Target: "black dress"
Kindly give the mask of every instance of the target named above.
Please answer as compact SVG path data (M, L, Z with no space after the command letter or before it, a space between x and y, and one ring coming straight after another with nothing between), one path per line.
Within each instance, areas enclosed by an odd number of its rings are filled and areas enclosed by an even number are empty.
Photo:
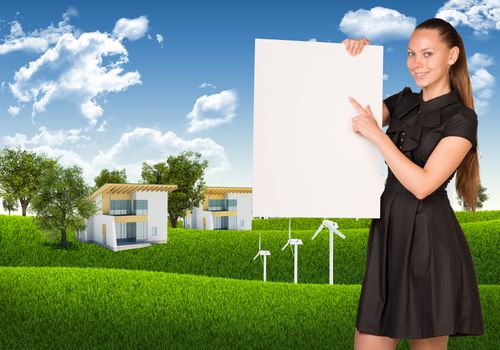
M454 336L483 335L483 321L476 276L470 251L466 239L448 199L446 188L456 171L434 192L421 201L405 188L388 167L388 174L381 198L381 214L379 219L372 219L368 239L366 265L357 313L356 328L362 332L396 338L414 339L447 335ZM444 136L460 136L470 140L473 146L469 152L476 152L477 116L473 110L464 106L455 90L424 102L421 93L414 93L408 86L401 91L385 99L391 118L386 133L401 151L416 164L423 168L430 154Z

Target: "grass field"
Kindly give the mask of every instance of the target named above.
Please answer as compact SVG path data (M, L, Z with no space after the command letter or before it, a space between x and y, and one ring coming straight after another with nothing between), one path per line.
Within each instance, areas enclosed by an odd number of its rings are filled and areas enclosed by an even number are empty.
M114 349L198 349L352 349L356 311L364 265L368 228L342 229L348 239L335 241L335 286L328 285L328 253L327 234L320 235L313 241L309 240L315 230L294 230L294 237L301 237L305 242L299 253L300 267L299 284L287 283L293 281L293 263L291 251L280 251L288 237L286 230L264 231L206 231L169 229L169 243L144 249L113 252L94 245L79 242L70 234L70 249L64 250L45 240L29 218L0 216L0 349L85 349L89 348ZM470 221L462 225L470 246L478 275L486 334L481 337L450 337L449 349L499 349L500 299L499 267L500 220ZM259 233L263 238L263 248L271 250L272 255L268 261L268 282L262 282L262 263L252 260L256 253ZM397 350L409 349L407 341L402 341Z

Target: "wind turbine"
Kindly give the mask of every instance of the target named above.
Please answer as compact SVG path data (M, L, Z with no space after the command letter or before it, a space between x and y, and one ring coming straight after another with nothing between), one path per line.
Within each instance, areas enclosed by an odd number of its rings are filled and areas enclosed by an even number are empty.
M267 256L270 255L270 251L261 249L261 235L259 235L259 250L257 254L254 258L253 260L254 260L259 256L263 256L263 281L266 281L267 279Z
M333 284L333 267L334 237L333 232L345 240L345 236L337 230L338 224L329 220L324 219L319 227L311 239L312 240L318 235L321 230L325 227L329 228L329 284Z
M294 251L293 249L292 253L294 257L294 283L297 283L298 279L298 245L302 245L303 244L301 239L292 239L291 236L291 219L289 219L289 239L285 245L284 247L283 245L282 252L288 245L293 246L294 246Z

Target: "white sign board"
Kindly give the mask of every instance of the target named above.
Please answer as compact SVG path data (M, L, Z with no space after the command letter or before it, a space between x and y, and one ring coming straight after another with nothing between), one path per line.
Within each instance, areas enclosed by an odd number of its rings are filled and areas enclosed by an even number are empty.
M361 55L352 57L341 43L256 39L255 45L252 207L252 215L256 217L380 218L381 172L381 154L373 143L352 131L352 118L358 113L348 99L350 95L364 107L368 104L381 128L382 120L383 46L366 45Z

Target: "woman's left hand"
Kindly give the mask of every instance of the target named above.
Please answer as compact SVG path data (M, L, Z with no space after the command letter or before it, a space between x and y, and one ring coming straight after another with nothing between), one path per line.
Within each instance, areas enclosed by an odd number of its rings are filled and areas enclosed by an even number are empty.
M373 114L369 105L364 109L354 98L350 97L349 98L350 101L360 114L352 118L352 128L355 133L364 137L365 137L374 143L380 138L381 134L385 134L379 126Z

